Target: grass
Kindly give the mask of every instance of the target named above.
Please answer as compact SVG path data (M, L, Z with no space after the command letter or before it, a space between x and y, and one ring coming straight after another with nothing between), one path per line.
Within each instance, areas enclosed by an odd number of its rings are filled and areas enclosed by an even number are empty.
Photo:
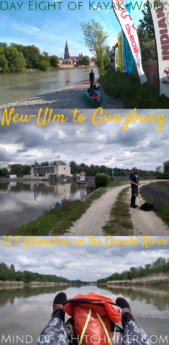
M169 182L165 181L161 182L160 181L155 183L151 183L145 186L141 187L141 193L143 197L146 202L151 202L154 206L154 210L158 217L160 217L169 227Z
M48 212L44 212L42 216L37 218L36 220L32 221L26 225L24 225L18 229L14 230L11 235L30 236L49 236L47 235L55 236L59 236L64 235L65 232L72 226L73 222L80 218L86 211L91 205L94 200L99 198L107 191L107 187L116 187L125 183L123 182L112 182L106 187L102 187L98 189L84 201L76 200L69 203L67 207L63 210L57 209L52 209Z
M132 234L133 226L132 222L131 221L131 217L128 204L126 203L127 193L129 188L128 187L126 188L120 192L114 205L112 208L110 215L110 218L107 223L103 228L105 235L107 235L128 236Z
M166 284L169 285L169 276L168 274L160 273L158 274L149 276L138 278L137 278L130 280L120 280L108 281L107 284L108 286L113 285L129 284L132 285L162 285Z
M104 91L107 95L122 98L125 103L125 108L131 108L129 107L138 108L142 108L147 109L151 108L158 109L165 109L169 107L169 99L163 95L159 97L158 88L147 82L141 86L140 82L138 78L132 75L128 76L125 74L119 72L115 72L111 67L105 73L105 74L100 80Z

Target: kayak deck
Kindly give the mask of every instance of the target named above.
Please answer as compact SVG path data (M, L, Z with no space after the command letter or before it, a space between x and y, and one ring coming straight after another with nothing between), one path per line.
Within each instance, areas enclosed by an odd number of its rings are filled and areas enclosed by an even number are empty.
M102 97L98 90L96 90L92 88L88 88L84 93L84 96L87 102L91 104L93 106L99 106L101 104L102 98Z

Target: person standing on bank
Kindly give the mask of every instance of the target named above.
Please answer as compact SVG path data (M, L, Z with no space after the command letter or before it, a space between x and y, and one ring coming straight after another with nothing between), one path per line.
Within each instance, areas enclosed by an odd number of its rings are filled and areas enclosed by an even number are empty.
M92 89L94 81L95 77L94 79L94 73L92 68L90 73L89 74L90 89L91 87Z
M138 195L138 186L140 185L139 180L139 178L137 174L137 168L135 167L134 166L133 171L130 175L130 179L129 181L131 184L131 203L130 207L134 208L138 207L135 203L136 198Z

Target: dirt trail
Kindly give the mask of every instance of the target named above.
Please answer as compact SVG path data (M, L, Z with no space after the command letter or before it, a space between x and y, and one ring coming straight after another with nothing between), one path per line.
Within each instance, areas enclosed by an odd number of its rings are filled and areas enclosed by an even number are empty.
M74 224L68 231L65 235L70 236L91 236L89 235L98 236L104 236L105 234L103 231L102 227L106 224L109 219L110 212L112 207L115 202L118 195L121 191L122 190L128 186L128 184L113 188L108 188L106 193L102 195L99 199L96 199L88 209L82 216L79 220L77 220Z
M95 200L85 213L84 213L80 219L76 221L72 227L64 234L70 236L87 236L91 235L96 236L106 236L103 230L103 226L108 222L110 214L111 209L113 206L119 193L125 188L130 187L129 183L121 186L113 188L108 188L105 194L103 194L100 198ZM142 211L138 208L136 209L129 208L134 229L133 234L135 236L149 235L152 236L169 236L169 228L153 211L149 212ZM126 201L129 206L130 204L131 190L129 189ZM149 184L150 181L141 181L141 185L145 184ZM137 198L135 203L139 205L139 198ZM156 181L151 181L152 183Z
M169 227L156 215L154 211L147 212L143 211L138 208L134 209L130 207L130 212L132 221L134 228L134 235L137 236L147 235L154 236L169 236ZM127 200L128 204L130 204L131 192L130 188L127 194ZM140 203L140 197L136 198L136 203L139 207ZM142 182L141 180L141 185L151 183L149 182ZM142 203L146 202L143 199ZM153 182L157 182L155 181L150 181Z

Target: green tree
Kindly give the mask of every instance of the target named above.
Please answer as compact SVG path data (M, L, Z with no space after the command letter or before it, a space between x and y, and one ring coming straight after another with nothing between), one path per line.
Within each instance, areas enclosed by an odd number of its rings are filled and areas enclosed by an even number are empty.
M57 165L55 166L60 165L66 165L65 161L61 160L53 160L55 161L51 161L50 166L54 166Z
M150 41L152 42L142 42L142 46L141 50L142 56L143 61L156 60L156 52L155 41Z
M8 64L7 60L4 53L4 49L1 45L0 47L0 69L1 67L3 71L7 68Z
M23 55L23 53L19 53L14 59L13 62L14 66L16 69L16 71L20 71L20 72L24 70L26 66L26 60Z
M0 176L4 177L5 176L9 174L9 173L8 169L4 167L5 168L1 168L0 171Z
M107 70L110 66L110 61L109 57L107 53L104 53L103 58L104 69Z
M50 57L48 53L44 51L42 54L43 54L43 60L48 62L50 65Z
M140 23L137 29L137 33L139 38L141 49L143 61L147 61L151 59L155 60L157 58L156 54L156 50L154 38L154 29L150 11L148 3L147 4L147 8L141 11L143 15L143 19L140 19L139 21Z
M80 63L79 64L87 66L91 65L90 64L90 58L87 56L85 56L82 58L77 61L79 62L79 60L80 60Z
M103 54L104 50L105 52L106 44L106 40L108 36L109 35L105 32L104 32L103 28L100 24L100 23L95 22L93 18L91 24L88 22L87 24L83 22L80 24L84 34L85 38L85 43L91 53L95 55L97 59L97 63L99 70L100 77L101 75L102 77L104 73Z
M48 70L50 66L50 63L48 61L42 60L41 62L40 60L39 66L41 70Z
M150 11L149 6L149 4L147 4L147 9L145 9L141 11L143 15L143 19L141 19L139 20L140 24L138 28L141 28L145 30L145 35L146 41L153 41L154 39L154 29L152 20Z
M97 51L97 65L99 69L100 78L101 77L103 77L105 71L103 59L103 52L102 50L98 48Z
M110 46L106 45L105 49L105 53L108 55L109 61L109 62L113 62L114 60L115 52L114 51L114 47L110 48ZM117 44L114 46L118 46L118 42Z
M167 161L163 163L163 169L164 173L169 173L169 160L167 160Z
M11 271L15 272L15 266L12 264L11 263L10 270L13 270Z
M51 66L56 67L57 67L60 62L60 60L58 56L54 55L53 55L51 59Z

